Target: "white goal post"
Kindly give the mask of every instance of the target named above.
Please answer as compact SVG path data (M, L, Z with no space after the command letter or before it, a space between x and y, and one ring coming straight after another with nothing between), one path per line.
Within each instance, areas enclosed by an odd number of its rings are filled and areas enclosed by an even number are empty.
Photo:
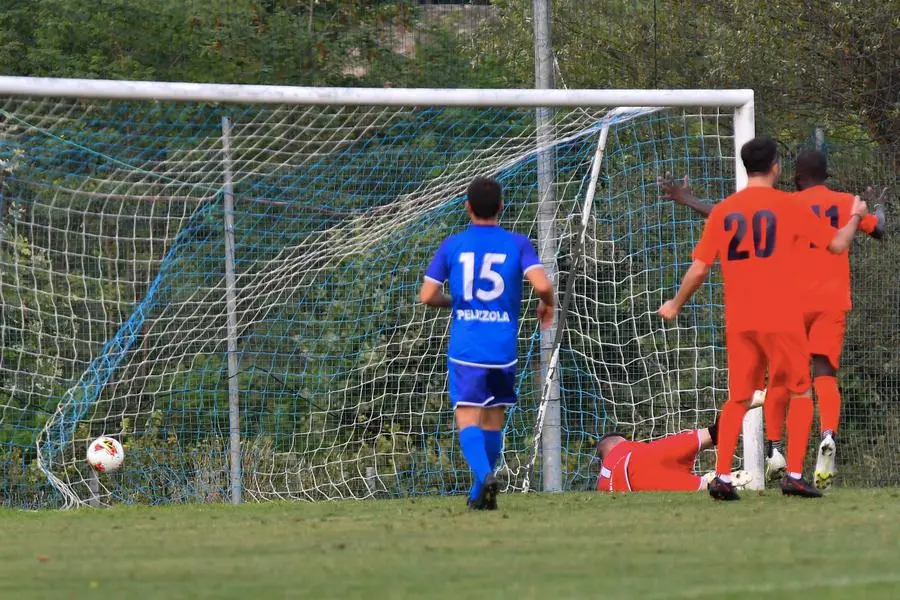
M94 502L293 498L315 499L457 492L467 484L450 439L444 366L446 317L416 306L411 290L440 238L462 225L454 209L470 177L484 172L500 176L508 198L503 224L537 237L533 158L548 149L561 157L554 181L560 203L552 210L558 236L538 243L544 261L560 261L556 284L571 283L571 318L563 321L552 374L561 377L564 441L554 452L571 488L579 486L592 467L585 444L603 429L625 424L639 438L652 438L700 425L724 399L722 338L717 291L704 296L701 310L669 329L652 312L685 268L684 253L699 228L658 198L654 176L671 169L692 169L709 197L717 198L747 185L739 148L755 135L753 90L554 90L329 88L0 77L0 159L6 167L4 207L20 211L0 221L0 268L15 270L16 281L0 282L0 306L32 303L31 316L8 322L22 340L22 355L0 362L0 402L34 431L33 452L42 472L68 506ZM533 318L522 323L522 407L511 415L502 470L509 489L522 489L541 428L534 425L544 399ZM84 441L100 432L125 439L127 460L122 471L98 482L83 465ZM763 488L762 410L753 410L744 421L743 462ZM534 108L558 107L549 146L537 147ZM22 416L50 401L55 408L47 420ZM579 240L585 254L572 261ZM602 131L605 151L595 151ZM13 287L25 290L12 301Z

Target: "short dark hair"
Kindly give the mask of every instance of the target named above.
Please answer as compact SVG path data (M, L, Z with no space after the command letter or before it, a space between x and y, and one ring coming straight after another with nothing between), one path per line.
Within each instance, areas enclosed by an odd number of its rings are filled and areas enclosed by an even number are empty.
M741 149L741 158L748 175L757 175L766 174L770 172L774 164L778 162L778 148L777 143L773 139L766 137L758 137L752 139L744 144Z
M602 461L608 453L607 446L606 442L613 438L622 438L627 440L627 436L623 433L613 431L615 432L606 433L600 437L597 443L597 454Z
M827 169L827 159L824 153L817 151L804 151L797 157L795 172L795 180L799 182L815 183L824 182L829 176Z
M486 219L496 217L500 211L502 200L502 190L501 186L495 179L488 177L476 177L470 184L467 189L467 200L474 215L479 218Z

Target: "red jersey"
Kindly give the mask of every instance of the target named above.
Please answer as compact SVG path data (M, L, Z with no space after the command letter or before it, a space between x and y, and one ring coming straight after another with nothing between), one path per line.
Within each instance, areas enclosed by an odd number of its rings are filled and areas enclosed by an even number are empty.
M721 261L724 290L726 331L788 332L803 329L802 316L807 308L803 305L797 278L802 266L800 248L804 243L807 248L810 242L826 248L836 233L794 198L792 194L769 187L748 187L730 196L713 207L705 224L702 236L694 250L693 258L711 266L717 258Z
M833 254L811 243L800 247L802 256L800 264L804 266L799 272L802 289L807 305L807 312L849 311L852 307L851 298L849 253L845 251L839 254ZM833 230L840 229L849 222L854 198L852 194L834 192L822 184L793 194L797 200ZM877 225L877 218L873 215L868 215L860 221L859 228L867 233L872 233Z
M633 451L648 445L644 443L625 440L615 446L603 460L597 486L599 492L618 492L633 491L629 478L628 469Z

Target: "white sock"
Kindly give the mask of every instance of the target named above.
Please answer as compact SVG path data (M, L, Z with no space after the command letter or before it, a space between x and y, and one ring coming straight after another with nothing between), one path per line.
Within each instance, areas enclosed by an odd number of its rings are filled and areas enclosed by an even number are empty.
M798 480L802 478L802 473L794 472L788 472L788 476L794 479Z
M730 484L732 481L731 475L729 474L719 474L717 476L720 481Z

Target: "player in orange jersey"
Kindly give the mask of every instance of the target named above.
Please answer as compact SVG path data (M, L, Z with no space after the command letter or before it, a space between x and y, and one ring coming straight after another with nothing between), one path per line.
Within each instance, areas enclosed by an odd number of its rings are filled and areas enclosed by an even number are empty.
M851 308L849 256L846 252L834 255L810 245L800 263L804 265L798 272L807 302L804 319L813 366L813 383L819 407L821 439L816 463L815 482L819 489L829 488L835 475L835 436L838 427L841 401L836 379L845 332L846 314ZM794 181L799 192L794 197L835 230L850 220L853 195L832 191L824 183L829 178L826 155L816 151L805 151L798 156ZM785 388L769 387L765 406L766 442L766 477L777 480L783 476L786 465L783 455L782 438L789 394ZM712 206L695 198L687 185L675 185L668 176L660 182L666 197L708 216ZM877 207L875 214L864 216L858 228L879 240L884 236L885 218L884 211Z
M722 408L715 479L709 484L709 494L717 500L739 500L731 479L731 463L743 420L754 391L761 388L768 368L770 385L786 387L790 393L788 421L788 472L782 481L782 492L787 495L818 497L822 494L802 478L803 461L813 418L813 405L810 397L809 354L803 321L803 289L796 283L801 246L811 242L833 253L843 252L849 245L866 210L865 202L854 198L849 223L836 232L791 198L790 194L773 189L780 170L776 143L770 138L755 138L741 147L741 157L748 175L748 186L713 207L693 255L694 260L684 277L676 296L662 305L658 311L665 320L675 319L683 306L704 281L711 265L718 258L722 264L725 300L726 351L729 369L729 399Z
M718 433L718 421L708 428L687 431L648 443L629 441L623 433L607 433L598 442L597 451L602 463L596 489L600 492L672 491L692 492L706 490L715 473L709 473L703 476L692 473L695 460L700 451L715 446ZM736 471L731 475L735 486L739 488L750 482L751 476L747 471Z

